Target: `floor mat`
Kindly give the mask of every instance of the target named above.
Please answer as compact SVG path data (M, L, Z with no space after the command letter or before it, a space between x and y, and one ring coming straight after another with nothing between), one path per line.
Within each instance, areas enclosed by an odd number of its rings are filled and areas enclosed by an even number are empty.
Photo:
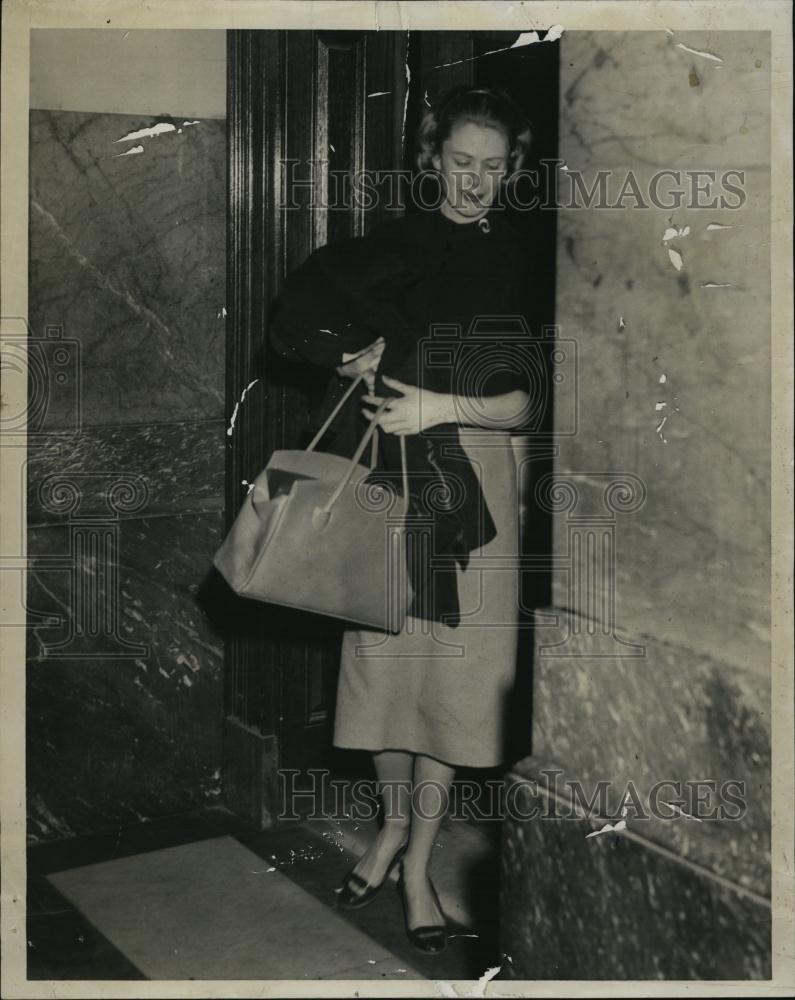
M421 974L358 930L232 837L224 836L49 874L48 880L130 961L149 979L335 979L424 978Z

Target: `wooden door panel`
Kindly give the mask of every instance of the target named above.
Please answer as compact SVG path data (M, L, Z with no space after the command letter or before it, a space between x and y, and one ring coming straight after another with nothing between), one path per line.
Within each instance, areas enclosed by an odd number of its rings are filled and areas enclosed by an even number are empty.
M404 38L383 33L322 32L290 33L286 42L285 157L296 162L294 176L314 179L314 192L302 187L296 191L295 206L282 212L287 251L285 262L288 272L299 265L311 251L324 244L364 233L380 214L369 212L341 182L366 170L394 168L394 155L401 150L394 121L372 107L369 86L394 91L387 96L387 109L404 100L403 77L393 78ZM279 641L279 675L280 711L278 731L279 760L282 767L302 769L321 766L329 757L341 633L340 624L314 616L290 615L291 628L283 627ZM317 401L319 384L293 389L269 380L267 391L281 396L293 422L294 431L285 447L298 447L308 412ZM383 84L385 71L390 86Z
M315 247L362 234L364 218L360 207L349 203L342 178L360 173L364 166L364 85L366 50L366 37L361 34L326 32L315 37L315 58L317 70L315 94L316 120L316 138L315 153L318 166L318 199L323 207L315 212Z

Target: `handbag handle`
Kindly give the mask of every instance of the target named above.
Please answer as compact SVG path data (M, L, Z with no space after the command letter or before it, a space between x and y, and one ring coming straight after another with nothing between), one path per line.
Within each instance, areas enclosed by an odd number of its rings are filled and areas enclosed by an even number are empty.
M328 416L306 448L305 451L313 451L328 429L335 418L341 410L345 403L365 376L360 374L352 383L331 411ZM373 435L370 462L370 468L374 469L377 458L377 436Z
M313 451L328 429L335 418L351 395L364 378L363 373L354 380L338 402L333 408L305 450L309 452Z
M365 433L350 461L347 473L325 505L317 512L324 515L328 519L335 504L347 486L370 439L374 440L378 429L377 420L389 404L390 399L385 399L378 407L373 416L372 423ZM400 439L402 481L404 498L404 516L408 509L409 501L408 479L406 461L405 438L401 434Z

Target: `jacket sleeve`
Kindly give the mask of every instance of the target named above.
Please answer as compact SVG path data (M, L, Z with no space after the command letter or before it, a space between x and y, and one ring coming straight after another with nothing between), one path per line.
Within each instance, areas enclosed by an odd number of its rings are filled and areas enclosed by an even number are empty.
M343 353L353 353L363 349L376 339L377 334L367 321L355 292L361 285L361 272L367 255L366 240L350 239L322 247L312 253L302 265L288 277L269 326L269 342L278 355L289 360L305 360L325 368L334 369L341 364Z

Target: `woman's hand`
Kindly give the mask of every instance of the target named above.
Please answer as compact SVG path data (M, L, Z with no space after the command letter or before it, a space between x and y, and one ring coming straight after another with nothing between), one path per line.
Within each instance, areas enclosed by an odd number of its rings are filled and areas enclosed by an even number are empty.
M451 398L440 393L405 384L394 378L383 376L383 383L403 394L398 397L390 397L390 402L379 418L378 424L384 432L399 435L415 435L428 428L450 420L445 404ZM383 402L384 397L372 395L372 389L370 394L362 396L362 401L377 406ZM375 414L365 408L363 412L368 419L372 420Z
M363 374L370 394L374 391L375 375L385 347L385 341L383 337L378 337L375 341L359 353L352 354L342 353L343 363L336 370L338 374L354 379Z

